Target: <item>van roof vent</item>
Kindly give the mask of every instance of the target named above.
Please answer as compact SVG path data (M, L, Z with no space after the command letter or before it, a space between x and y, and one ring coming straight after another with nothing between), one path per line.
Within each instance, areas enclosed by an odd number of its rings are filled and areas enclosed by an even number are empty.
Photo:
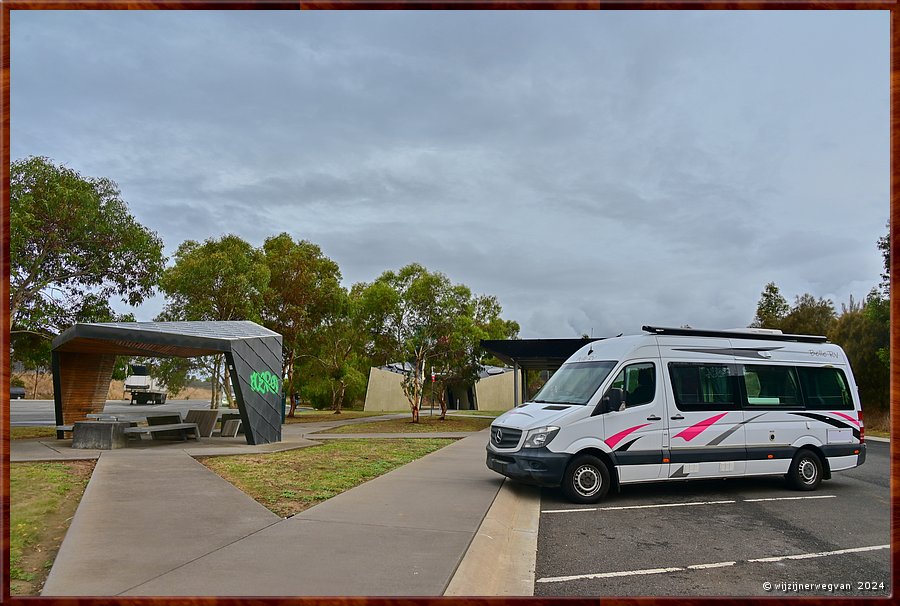
M808 335L784 334L779 331L775 333L768 332L764 333L752 332L748 329L743 329L739 331L690 329L686 328L673 328L649 326L644 325L641 330L660 335L711 337L739 339L749 339L783 341L788 341L810 343L826 343L828 338L824 336Z
M737 332L750 333L770 335L780 335L785 333L779 329L758 328L754 327L740 327L736 328L725 329L725 331L730 332Z

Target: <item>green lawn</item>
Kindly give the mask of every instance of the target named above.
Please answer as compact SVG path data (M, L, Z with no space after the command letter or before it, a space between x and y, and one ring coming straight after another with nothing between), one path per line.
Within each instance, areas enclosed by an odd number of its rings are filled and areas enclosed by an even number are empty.
M94 466L93 461L74 461L63 463L10 463L10 590L12 595L38 595L52 564L69 524L87 484Z
M37 426L29 426L25 427L10 427L10 438L13 440L54 437L56 436L56 432L55 427Z
M449 416L441 422L438 415L430 416L427 411L420 411L419 423L413 423L410 416L397 419L350 424L330 429L320 433L424 433L447 432L469 432L478 431L489 426L492 420L488 418L466 417L455 417Z
M364 440L348 439L331 441L319 446L268 454L201 458L202 463L278 515L285 517L293 515L345 491L454 442L452 439L408 439Z
M505 410L499 411L466 410L450 410L447 414L458 415L464 415L485 416L489 416L495 418L508 411Z
M347 410L335 415L333 411L328 410L326 411L304 411L295 413L295 417L285 416L285 424L305 423L339 421L343 420L374 416L379 416L392 413L378 412L372 412Z

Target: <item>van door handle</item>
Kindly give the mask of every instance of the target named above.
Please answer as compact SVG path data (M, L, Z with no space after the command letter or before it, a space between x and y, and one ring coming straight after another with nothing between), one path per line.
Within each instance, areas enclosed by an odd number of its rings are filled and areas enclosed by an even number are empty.
M679 415L671 416L670 419L673 420L683 420L684 418L682 415L678 414Z
M661 417L654 415L647 417L647 420L650 421L656 421L661 420Z

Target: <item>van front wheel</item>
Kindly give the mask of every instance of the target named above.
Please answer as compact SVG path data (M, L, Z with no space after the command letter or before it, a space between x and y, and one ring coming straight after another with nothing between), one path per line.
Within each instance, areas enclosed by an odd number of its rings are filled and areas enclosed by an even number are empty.
M571 502L583 504L595 503L601 500L609 490L610 480L609 470L603 461L591 455L582 455L577 457L569 464L564 475L562 487L563 493Z
M787 475L787 479L792 488L799 490L811 491L816 489L821 482L823 474L823 466L821 460L817 454L807 449L801 449L795 456L792 462Z

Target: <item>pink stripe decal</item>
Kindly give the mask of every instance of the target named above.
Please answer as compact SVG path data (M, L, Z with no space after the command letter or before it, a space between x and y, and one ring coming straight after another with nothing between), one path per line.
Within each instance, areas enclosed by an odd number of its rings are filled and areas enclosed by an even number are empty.
M839 412L835 412L832 414L835 414L844 418L855 424L855 425L859 427L860 425L859 421L846 414Z
M727 415L727 412L706 419L692 426L685 429L673 437L676 438L681 437L686 441L690 441L705 430L708 427Z
M606 439L605 442L610 448L614 448L623 438L635 431L650 424L651 423L647 423L630 428L620 432Z

